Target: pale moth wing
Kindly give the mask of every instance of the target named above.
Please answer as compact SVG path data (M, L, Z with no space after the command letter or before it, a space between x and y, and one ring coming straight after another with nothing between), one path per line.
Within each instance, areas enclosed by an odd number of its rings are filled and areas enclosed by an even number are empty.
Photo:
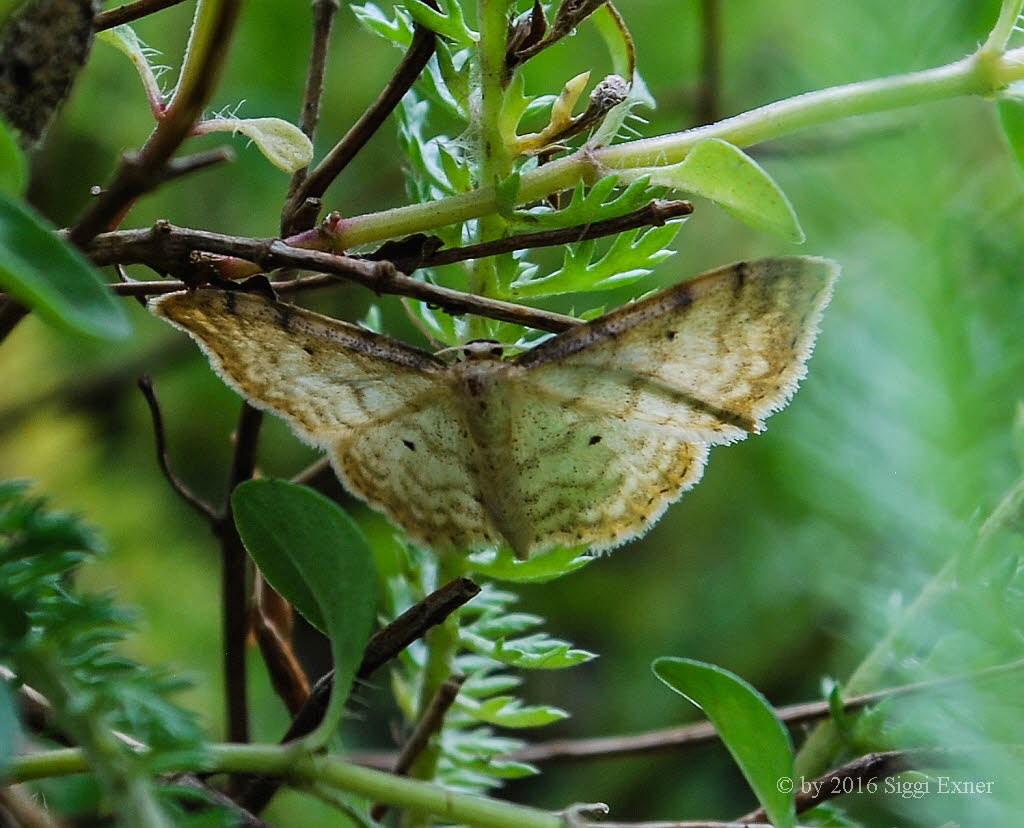
M306 441L325 448L345 486L400 525L413 540L434 547L482 548L506 540L521 558L558 545L586 545L596 550L614 547L645 531L680 494L700 480L709 447L762 430L764 418L787 403L803 374L838 269L835 264L821 258L793 257L733 264L664 290L552 338L511 361L487 356L447 364L426 352L348 324L254 295L207 290L167 295L150 303L155 312L192 335L225 381L256 406L280 414Z

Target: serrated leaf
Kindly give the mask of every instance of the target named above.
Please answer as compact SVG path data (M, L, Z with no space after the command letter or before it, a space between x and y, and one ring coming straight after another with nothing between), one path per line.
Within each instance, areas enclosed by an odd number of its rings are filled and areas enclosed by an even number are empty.
M204 121L196 126L195 131L200 134L219 132L239 133L248 137L275 167L289 173L293 173L308 166L312 159L313 147L309 138L294 124L279 118L266 117L245 119L237 118L216 118Z
M468 698L483 698L500 693L506 693L522 684L522 677L505 673L490 675L478 673L468 676L460 691L461 695Z
M495 639L522 632L540 625L543 621L542 617L527 613L502 613L493 615L487 614L479 618L466 628L471 630L476 634Z
M595 658L596 654L583 650L575 649L569 644L541 634L518 639L508 642L500 640L492 641L464 629L460 633L460 639L467 649L513 667L528 669L559 669L576 665Z
M416 23L463 46L473 46L480 37L468 27L463 16L461 5L457 0L439 0L440 12L420 0L404 0L403 6Z
M79 251L55 235L55 229L23 202L0 192L0 286L37 312L47 321L76 333L108 340L124 339L131 331L127 315L98 272Z
M522 778L538 774L539 770L533 765L512 760L486 759L478 759L474 760L458 760L458 769L499 779L509 780Z
M766 699L746 681L720 667L684 658L659 658L651 665L655 675L674 691L682 695L706 714L743 773L765 811L770 822L778 828L793 828L797 823L792 785L779 784L781 779L792 782L794 770L792 743L788 732L778 719Z
M620 216L640 208L654 197L649 180L646 176L640 176L633 180L614 198L610 198L613 192L621 183L619 174L613 174L600 179L587 189L581 183L574 189L569 203L557 211L544 207L518 212L514 215L518 225L531 229L557 229L585 224Z
M354 5L350 7L357 20L366 30L387 40L400 48L408 48L413 38L413 29L410 19L403 9L395 8L395 17L389 18L375 3L367 3L360 5Z
M470 700L460 701L459 706L478 720L496 726L510 728L526 728L543 726L566 718L570 715L560 708L540 705L523 705L518 698L511 696L496 696L475 704Z
M543 583L573 572L590 563L595 558L582 553L586 551L578 547L561 547L526 560L517 560L509 548L504 547L500 549L471 555L468 561L472 571L488 578L516 583Z
M27 182L27 163L24 155L12 131L4 120L0 117L0 192L16 197L23 193Z
M374 622L377 586L372 550L359 527L336 503L307 487L279 480L249 480L237 487L232 495L232 505L236 524L246 547L271 584L289 601L296 597L304 603L307 613L312 602L330 640L334 667L334 683L327 714L311 741L324 743L336 726L352 685ZM284 578L277 583L272 579L279 576Z
M661 167L645 168L639 171L649 177L651 183L702 196L714 202L743 222L792 242L803 242L805 237L791 203L771 176L749 156L733 145L719 139L712 138L698 143L680 163Z
M2 778L14 755L20 740L20 726L13 694L6 681L0 679L0 778Z
M113 46L129 58L136 68L151 105L155 107L161 104L162 96L154 66L150 62L150 58L158 53L143 42L129 24L123 24L97 33L97 38ZM163 67L156 67L157 71Z

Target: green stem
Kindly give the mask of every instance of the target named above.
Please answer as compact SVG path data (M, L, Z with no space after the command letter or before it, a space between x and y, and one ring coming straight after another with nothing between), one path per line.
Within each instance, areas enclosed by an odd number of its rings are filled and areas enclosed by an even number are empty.
M979 55L990 55L997 59L1003 53L1020 15L1024 0L1005 0L1001 5L998 19L986 41L979 51Z
M433 815L453 823L474 825L478 828L564 828L564 822L559 814L492 799L454 792L433 784L351 764L332 756L312 756L289 747L274 745L217 744L208 746L202 767L183 762L176 767L166 767L167 771L201 771L217 773L248 773L281 777L302 785L318 783L397 807ZM91 768L84 753L77 749L64 749L15 758L7 769L5 781L9 783L24 782L40 778L90 772Z
M523 175L517 197L518 204L529 203L593 177L619 169L671 164L682 160L695 144L713 136L742 147L840 119L967 95L992 95L1015 80L1024 80L1024 49L1015 49L993 61L980 54L937 68L815 91L761 107L717 123L689 130L597 149L584 149ZM497 203L493 186L482 186L477 190L440 200L346 219L339 229L338 242L345 248L432 229L496 213Z
M475 126L478 132L477 152L479 161L477 180L479 185L493 185L509 176L512 171L513 159L504 139L500 125L502 108L505 96L505 54L507 46L509 0L477 0L477 11L480 34L477 50L480 105ZM470 292L485 296L496 296L498 292L498 274L495 257L476 259L471 270ZM477 226L476 241L483 242L502 237L505 230L505 222L500 216L489 211L480 218ZM486 336L486 320L473 315L470 321L472 339Z

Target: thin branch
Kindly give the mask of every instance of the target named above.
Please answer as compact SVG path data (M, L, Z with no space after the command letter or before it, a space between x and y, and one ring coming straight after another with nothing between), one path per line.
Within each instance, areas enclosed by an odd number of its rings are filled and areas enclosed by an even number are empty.
M427 745L430 739L441 730L445 716L454 703L466 678L464 675L453 675L440 685L406 743L399 753L391 772L398 776L406 776L414 762ZM370 815L373 820L381 821L389 807L382 803L376 803L371 810Z
M95 28L97 32L130 22L179 4L185 0L136 0L136 2L128 3L119 7L98 13L94 19Z
M144 396L151 413L155 442L157 460L161 471L171 487L180 498L207 520L211 522L217 521L217 512L177 477L170 467L166 447L166 436L162 413L151 379L147 374L137 379L137 385Z
M257 572L256 579L255 600L251 619L254 633L275 691L291 715L296 716L308 698L310 690L309 681L295 654L288 636L288 629L284 629L275 621L271 609L274 602L282 606L290 619L291 607L273 590Z
M235 449L226 494L225 509L213 528L221 541L222 553L222 614L224 649L224 675L229 742L247 742L249 737L248 701L246 675L246 643L249 627L248 592L246 582L248 555L235 526L231 506L231 494L240 483L251 478L255 468L255 458L263 413L243 401L237 430Z
M542 39L508 56L507 63L510 70L528 60L556 43L573 32L583 21L604 4L608 0L563 0L547 33Z
M191 254L197 250L240 258L256 264L261 271L279 268L295 268L333 274L362 284L378 293L409 296L444 308L452 314L471 313L551 332L560 332L582 323L573 317L505 301L492 299L431 284L406 276L387 261L376 262L314 250L292 247L283 241L243 238L176 227L161 221L154 228L103 234L95 239L88 252L96 264L143 263L160 272L179 272L196 267ZM114 290L129 293L138 286L124 286Z
M312 41L305 88L300 113L299 127L307 137L313 140L319 120L327 55L333 23L340 6L339 0L314 0L312 5L313 15ZM293 202L292 197L307 179L308 167L304 167L294 173L291 179L281 221L281 235L287 236L299 231L311 228L315 223L320 204L318 199Z
M193 34L205 24L204 33L194 55L188 56L182 70L179 87L161 119L141 150L124 156L113 179L69 232L69 241L82 248L98 234L111 228L140 196L159 185L163 179L165 165L192 130L210 97L226 56L242 0L219 0L212 8L209 20L196 19Z
M693 724L630 735L598 738L554 741L531 745L509 754L507 758L530 763L601 759L647 754L699 745L718 741L720 737L711 722L704 721ZM966 684L992 680L1024 670L1024 659L969 673L927 680L843 699L843 712L854 712L887 699L952 688ZM775 708L776 717L791 727L827 718L832 714L829 701L815 701ZM380 766L384 757L368 754L368 758L374 766Z
M857 758L827 773L813 781L802 783L796 795L796 809L799 814L825 801L852 791L863 791L869 783L888 778L913 769L940 767L949 763L950 759L963 751L954 749L911 749L883 752L874 752ZM739 818L738 822L760 821L767 818L763 808L758 808Z
M168 181L223 163L235 161L235 152L230 146L222 146L213 149L174 159L168 161L163 170L163 180Z
M379 95L344 136L315 168L292 196L286 210L295 214L308 199L320 199L330 185L381 126L422 72L434 52L436 35L432 31L417 25L409 48L395 72ZM437 7L433 0L427 0L428 4Z
M59 821L44 808L42 804L30 795L28 791L20 786L2 786L0 790L0 825L9 825L18 828L63 828L65 822Z
M325 455L312 463L290 479L292 483L304 485L310 485L313 481L330 468L330 462L329 457Z
M357 679L366 679L380 667L433 627L447 619L452 613L479 593L480 588L468 578L460 577L447 583L404 612L370 638L357 674ZM313 731L322 720L333 686L333 670L320 678L314 685L305 704L281 739L282 744L296 740ZM258 814L271 799L279 786L278 780L267 778L256 778L237 800L248 809Z
M696 106L696 120L698 126L712 123L718 120L720 107L722 48L721 0L701 0L701 46L700 69Z
M691 202L681 200L673 201L655 199L637 210L612 218L575 226L515 235L475 244L437 250L418 261L411 259L394 259L394 265L404 272L421 267L433 267L473 259L481 258L519 250L570 244L624 232L644 226L661 226L669 221L693 213L693 206Z

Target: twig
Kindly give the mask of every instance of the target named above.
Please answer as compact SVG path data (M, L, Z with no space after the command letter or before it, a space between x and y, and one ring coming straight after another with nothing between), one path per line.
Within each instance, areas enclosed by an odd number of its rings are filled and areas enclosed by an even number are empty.
M507 758L530 763L601 759L645 754L693 746L718 741L719 735L710 722L704 721L693 724L624 736L569 740L561 740L531 745L509 754ZM1024 670L1024 659L969 673L929 680L850 697L843 700L842 709L846 712L854 712L890 698L949 688L964 684L990 680ZM816 701L775 708L776 717L791 727L829 717L832 713L829 701ZM368 755L374 766L381 766L383 757Z
M563 0L546 35L539 41L508 56L507 63L510 70L533 57L548 48L574 31L578 25L604 4L608 0Z
M825 801L852 791L862 791L868 783L891 777L912 769L936 767L947 764L952 757L964 751L954 749L911 749L882 752L874 752L855 759L827 773L813 781L802 785L795 798L797 813L808 810ZM740 823L765 820L766 816L763 808L758 808L739 818Z
M312 5L313 15L312 42L302 105L300 111L300 129L310 140L314 139L319 119L324 83L324 77L328 50L333 23L340 6L339 0L314 0ZM320 204L319 199L304 199L299 202L293 202L292 197L307 179L308 166L294 172L291 179L281 220L281 235L285 236L311 228L315 223Z
M701 0L701 43L700 76L697 93L696 108L696 126L717 122L720 105L722 41L721 12L721 0Z
M283 603L283 599L277 597L258 573L256 579L256 597L252 614L252 626L274 689L291 715L297 715L308 698L310 690L308 678L299 662L287 637L287 630L282 630L272 617L267 604L267 595L273 595L278 602ZM291 605L284 604L290 613Z
M246 580L248 555L235 526L231 506L231 494L240 483L251 478L255 468L255 457L263 413L243 401L236 436L236 443L227 490L224 511L213 526L222 543L222 609L224 648L224 675L228 728L227 740L233 742L248 742L249 734L245 644L249 627L248 595Z
M441 730L446 714L454 703L466 678L464 675L453 675L441 684L410 736L399 753L392 771L395 775L402 776L406 775L433 735ZM378 821L382 819L388 810L388 805L377 802L370 811L371 818Z
M185 0L137 0L116 8L101 12L94 17L95 31L100 31L131 22L183 2Z
M420 260L404 259L393 260L395 265L404 272L421 267L433 267L471 259L482 258L518 250L569 244L620 233L643 226L661 226L670 220L692 214L693 204L687 201L672 201L656 199L638 209L624 215L587 224L530 233L521 234L465 246L437 250Z
M211 94L226 57L228 45L242 0L221 0L213 8L213 17L209 22L209 33L193 57L194 63L183 66L181 82L163 117L139 152L124 155L112 180L69 233L69 240L81 249L98 234L109 229L130 207L138 197L159 185L162 180L166 163L192 130Z
M292 483L304 485L310 485L318 477L330 468L330 463L329 458L325 455L312 463L290 479Z
M417 25L409 48L393 75L378 96L357 121L306 178L300 187L293 193L286 210L295 214L308 199L319 199L330 185L380 127L422 72L434 52L436 35L430 30ZM427 0L428 4L437 7L433 0Z
M0 825L9 825L18 828L61 828L66 824L56 819L21 786L5 786L0 788Z
M432 627L443 622L452 613L479 593L480 588L468 578L460 577L447 583L404 612L370 638L356 677L365 679ZM319 724L325 712L333 684L333 670L320 678L313 686L306 703L296 716L280 743L291 742L313 731ZM237 800L252 812L259 813L271 799L279 786L279 780L257 777Z
M163 170L163 181L169 181L222 163L234 161L235 157L234 150L228 146L223 146L217 148L174 159L168 161Z
M115 232L98 236L90 247L90 256L96 264L143 263L160 272L177 272L196 265L189 263L192 252L197 250L241 258L257 264L260 269L295 268L337 275L364 285L379 293L409 296L444 308L452 314L472 313L546 331L559 332L579 324L579 320L565 315L500 300L491 299L427 283L404 275L388 261L375 262L313 250L292 247L282 241L244 238L176 227L160 221L153 229ZM114 290L130 292L138 286L125 286Z
M171 487L182 500L210 522L216 521L218 516L213 508L193 492L174 474L169 464L166 447L166 436L161 409L153 387L152 380L147 374L137 379L137 385L144 396L151 413L157 459L161 471Z

